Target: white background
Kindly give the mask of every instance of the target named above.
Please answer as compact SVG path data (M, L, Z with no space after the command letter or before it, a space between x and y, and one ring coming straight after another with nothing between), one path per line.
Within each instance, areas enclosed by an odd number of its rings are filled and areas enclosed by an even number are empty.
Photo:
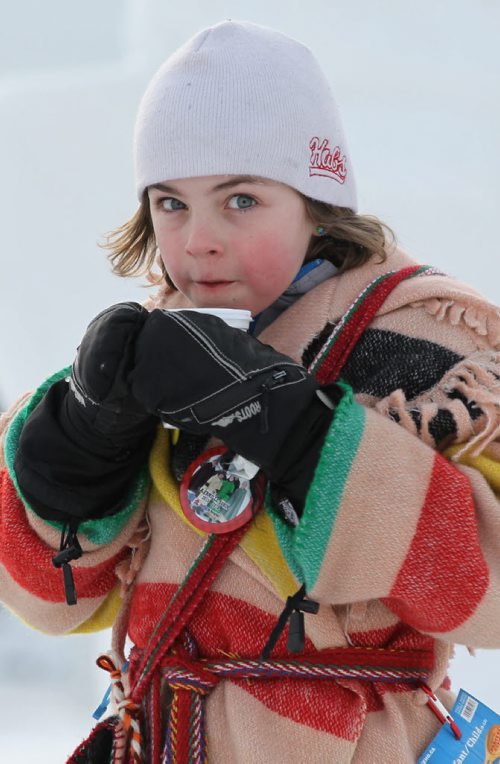
M498 211L500 207L500 3L496 0L426 0L407 4L396 0L242 1L90 0L80 4L63 0L17 0L16 4L1 0L0 49L0 274L0 409L55 370L69 363L87 323L101 308L124 299L143 300L148 292L140 283L113 277L97 242L106 231L122 223L135 209L131 156L131 137L137 101L151 75L163 59L197 30L226 18L253 20L291 34L312 47L328 74L342 110L360 191L361 211L375 213L393 227L401 243L421 262L434 264L475 286L493 301L498 301ZM92 662L97 651L107 648L108 633L93 637L49 638L30 631L4 611L0 613L0 754L6 762L60 763L91 726L91 716L106 682ZM500 653L483 651L473 660L462 647L450 670L455 687L463 686L500 711Z

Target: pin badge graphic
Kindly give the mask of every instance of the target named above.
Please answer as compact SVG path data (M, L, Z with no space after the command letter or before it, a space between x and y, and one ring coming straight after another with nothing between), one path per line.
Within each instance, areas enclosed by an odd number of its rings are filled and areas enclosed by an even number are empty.
M250 520L256 512L258 507L254 497L258 468L253 465L254 469L248 469L249 462L229 452L223 447L217 447L204 452L187 469L180 487L181 506L186 517L193 526L208 533L223 534L239 528Z

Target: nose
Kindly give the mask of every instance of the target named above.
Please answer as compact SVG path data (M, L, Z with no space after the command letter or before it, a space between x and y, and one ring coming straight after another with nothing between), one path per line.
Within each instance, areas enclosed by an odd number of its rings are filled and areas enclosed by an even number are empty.
M190 221L186 243L186 253L192 256L196 257L221 254L224 250L221 234L214 222L207 218L196 218L192 217Z

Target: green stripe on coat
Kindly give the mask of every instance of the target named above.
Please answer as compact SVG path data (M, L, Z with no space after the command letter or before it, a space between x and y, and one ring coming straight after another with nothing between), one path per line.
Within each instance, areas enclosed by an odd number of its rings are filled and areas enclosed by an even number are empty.
M286 560L292 571L306 586L307 591L311 591L316 583L331 536L343 496L365 427L365 409L355 401L352 389L342 382L341 384L345 392L335 411L333 420L324 442L312 484L308 492L303 514L297 528L290 528L271 508L267 508L271 514L280 545Z

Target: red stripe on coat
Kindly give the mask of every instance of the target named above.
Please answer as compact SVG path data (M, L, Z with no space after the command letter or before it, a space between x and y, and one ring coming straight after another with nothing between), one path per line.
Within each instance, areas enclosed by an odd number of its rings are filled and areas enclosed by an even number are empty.
M475 508L470 484L467 478L442 456L436 453L430 483L411 546L385 604L405 622L420 630L432 632L447 632L459 627L473 614L487 590L489 579L488 567L483 557L478 536Z
M45 544L27 523L25 508L5 468L0 474L0 560L13 580L25 590L45 601L52 602L65 602L65 596L62 570L54 568L52 559L56 552ZM93 567L79 568L74 561L71 565L73 572L77 596L89 598L101 597L109 593L116 583L115 566L128 555L126 549L117 555Z
M408 686L375 684L363 681L349 682L297 680L244 680L227 679L246 691L271 710L300 724L335 735L345 740L355 741L361 732L367 712L382 710L384 692L396 692L408 690ZM198 646L201 658L229 655L254 658L260 654L276 622L275 616L243 600L210 590L188 627ZM129 627L130 638L140 648L144 649L164 609L177 589L177 585L164 583L139 583L134 590ZM286 634L282 634L274 650L273 657L289 656L286 646ZM418 639L414 631L410 639L402 639L400 634L395 641L403 645ZM312 642L306 638L305 651L314 650ZM428 638L420 636L420 645L428 646ZM387 644L382 646L392 646L392 640L387 638Z

